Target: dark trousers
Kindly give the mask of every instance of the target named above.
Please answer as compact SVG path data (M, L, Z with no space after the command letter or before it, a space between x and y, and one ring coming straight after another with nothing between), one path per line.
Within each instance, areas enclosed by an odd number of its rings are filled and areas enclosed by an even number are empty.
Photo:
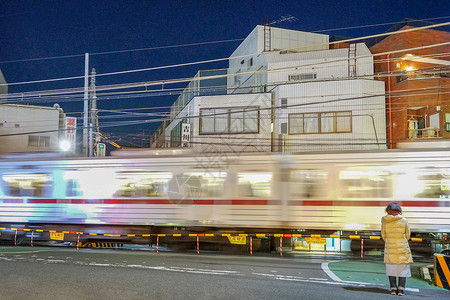
M406 285L406 277L398 277L398 286L396 281L397 277L391 276L389 276L389 281L391 289L397 289L404 290Z

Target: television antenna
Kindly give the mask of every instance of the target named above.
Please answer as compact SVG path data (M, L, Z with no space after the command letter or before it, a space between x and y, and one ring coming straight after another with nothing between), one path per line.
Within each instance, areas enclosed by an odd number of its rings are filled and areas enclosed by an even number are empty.
M287 16L282 16L279 18L278 19L266 22L265 26L271 26L277 24L288 22L297 22L298 20L299 19L294 16L290 15L285 15Z

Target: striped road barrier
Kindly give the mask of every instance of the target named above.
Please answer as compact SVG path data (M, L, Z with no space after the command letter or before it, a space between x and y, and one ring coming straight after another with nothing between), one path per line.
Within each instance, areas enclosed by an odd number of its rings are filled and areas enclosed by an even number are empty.
M435 282L437 286L445 289L450 290L450 272L449 268L450 264L450 256L441 254L434 254L434 272Z
M135 234L115 234L88 232L47 230L39 229L33 229L18 227L0 227L0 236L2 231L14 231L14 242L17 246L17 233L22 231L31 233L31 245L33 245L33 238L36 233L48 232L50 235L50 239L63 241L66 240L70 240L65 236L76 236L77 240L77 249L83 245L80 241L80 236L89 236L90 239L95 239L96 237L111 238L142 237L142 238L151 237L156 237L159 245L159 237L196 237L199 242L199 237L203 238L214 237L228 237L231 243L244 244L247 237L254 238L260 238L271 237L280 238L280 249L282 246L282 238L308 238L313 239L336 238L347 240L380 240L382 236L376 235L354 235L350 234L334 235L311 234L289 233L169 233L165 234L161 233ZM415 237L411 238L412 242L437 244L446 243L443 239L420 238ZM94 247L116 247L116 243L90 243Z

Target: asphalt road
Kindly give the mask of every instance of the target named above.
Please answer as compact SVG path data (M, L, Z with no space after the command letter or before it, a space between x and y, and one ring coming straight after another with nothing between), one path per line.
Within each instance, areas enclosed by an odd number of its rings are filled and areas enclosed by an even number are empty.
M73 248L44 248L0 247L0 299L165 299L359 299L382 299L395 296L389 295L387 285L380 283L369 283L345 281L333 277L332 269L323 269L340 258L307 257L251 256L245 255L223 255L215 253L180 253L162 252L158 254L152 251L138 251L111 249L80 249L80 253ZM449 299L450 293L444 290L419 288L415 291L409 291L402 299ZM353 268L359 269L356 263Z

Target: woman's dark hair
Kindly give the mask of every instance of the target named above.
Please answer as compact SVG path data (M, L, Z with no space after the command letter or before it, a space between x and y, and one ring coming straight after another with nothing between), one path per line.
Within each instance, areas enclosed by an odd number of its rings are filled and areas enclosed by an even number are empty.
M402 211L402 210L401 206L397 203L393 202L394 203L390 203L386 208L386 212L391 211L398 211L400 214Z

